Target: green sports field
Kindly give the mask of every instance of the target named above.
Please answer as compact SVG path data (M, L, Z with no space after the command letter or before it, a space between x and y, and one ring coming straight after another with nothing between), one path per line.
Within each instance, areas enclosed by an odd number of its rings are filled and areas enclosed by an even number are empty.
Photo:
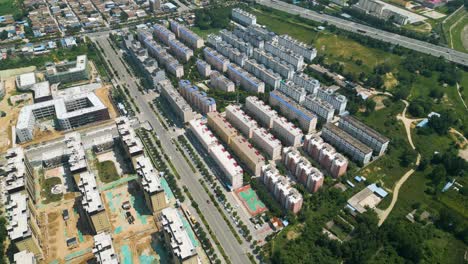
M251 189L250 185L248 185L238 189L236 192L238 196L241 200L243 204L247 209L252 216L258 215L267 210L267 209L263 202L260 201L256 193Z

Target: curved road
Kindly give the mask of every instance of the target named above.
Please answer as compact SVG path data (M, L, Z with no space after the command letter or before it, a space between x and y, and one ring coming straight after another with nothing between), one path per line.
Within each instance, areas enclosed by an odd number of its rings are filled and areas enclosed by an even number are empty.
M443 57L448 60L463 65L468 66L468 54L445 47L436 45L426 42L410 38L371 27L339 18L323 14L320 14L314 11L290 4L277 0L256 0L257 3L272 8L287 12L291 14L298 15L304 18L316 21L321 23L326 22L335 26L341 29L349 31L363 35L386 42L401 46L433 56L439 57Z

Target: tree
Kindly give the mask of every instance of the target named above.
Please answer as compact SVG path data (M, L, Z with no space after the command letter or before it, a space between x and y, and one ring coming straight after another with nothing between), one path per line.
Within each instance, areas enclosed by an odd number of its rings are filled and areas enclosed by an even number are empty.
M8 38L8 32L6 30L2 30L4 31L0 32L0 40L4 40Z

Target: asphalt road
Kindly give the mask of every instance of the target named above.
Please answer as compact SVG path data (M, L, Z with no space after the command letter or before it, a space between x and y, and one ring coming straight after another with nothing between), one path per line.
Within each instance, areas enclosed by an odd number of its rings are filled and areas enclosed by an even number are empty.
M386 42L405 47L420 52L438 57L442 56L448 60L466 66L468 65L468 54L454 50L449 48L436 45L426 42L410 38L357 23L324 14L320 14L314 11L290 4L277 0L256 0L257 3L276 9L297 15L298 14L302 17L322 23L327 22L341 29L349 31L363 35Z
M140 117L140 122L149 121L159 138L163 149L172 161L181 177L179 181L180 184L187 186L193 198L197 203L209 225L214 232L232 263L251 263L246 255L247 249L246 244L239 245L233 234L232 234L224 220L212 203L206 203L210 198L200 184L189 166L181 154L171 142L171 135L164 129L148 104L147 98L138 91L134 77L128 74L123 63L119 60L120 53L117 55L110 45L107 36L103 36L94 38L104 50L104 56L111 62L112 66L118 73L121 82L127 84L131 96L135 101L141 112Z

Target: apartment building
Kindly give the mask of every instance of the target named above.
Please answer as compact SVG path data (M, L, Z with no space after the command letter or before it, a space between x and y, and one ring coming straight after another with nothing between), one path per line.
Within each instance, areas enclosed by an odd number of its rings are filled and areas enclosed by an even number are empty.
M240 135L236 135L231 141L229 146L237 157L238 157L255 176L259 176L261 171L261 167L265 165L265 159L257 149L253 147L253 145L247 141L247 139Z
M257 97L253 96L250 96L246 98L245 108L247 113L256 118L258 122L270 130L273 126L273 120L279 117L276 111L272 109L272 108Z
M268 52L278 57L282 60L293 66L295 70L301 70L304 66L304 58L301 56L284 47L279 45L278 43L273 41L268 41L270 42L265 42L264 49Z
M233 8L232 11L231 15L233 20L245 26L256 25L256 16L253 15L239 8Z
M206 92L202 91L195 85L191 85L190 81L186 80L180 80L179 83L179 89L180 93L194 109L196 109L203 114L210 112L216 111L216 104L215 99L207 96Z
M211 67L207 62L200 59L197 59L196 64L197 70L202 77L205 78L209 77L210 76L212 71L211 68Z
M80 180L76 183L81 194L81 203L84 215L90 224L91 227L96 234L103 232L107 232L111 230L111 226L98 188L95 176L92 172L88 171L84 171L86 172L81 172L77 178Z
M59 63L53 64L46 64L45 78L51 83L66 83L80 81L89 79L89 69L88 64L87 55L78 55L75 61L64 61Z
M274 89L278 88L282 79L280 75L276 73L272 70L267 68L263 65L258 63L254 60L247 60L244 65L244 69L251 73L258 78Z
M281 35L276 39L278 40L278 44L288 49L289 49L303 57L305 61L310 62L315 58L317 54L317 50L310 45L308 45L295 39L288 35Z
M34 207L29 200L28 195L22 192L14 192L6 195L4 203L5 207L5 217L7 221L6 231L11 242L17 247L19 251L28 251L35 255L34 257L41 260L43 257L41 233L39 226L38 215Z
M264 50L255 48L252 54L252 58L281 75L282 77L286 79L290 79L294 76L295 72L295 70L293 66L283 61L278 57L274 56L270 53L269 53Z
M171 51L180 61L184 62L184 63L189 61L192 56L194 55L193 50L192 50L179 41L175 39L171 40L169 40L168 47L169 45Z
M239 106L234 105L230 105L225 108L225 111L226 119L244 135L248 138L252 138L253 134L253 130L258 127L258 125L256 121L245 113Z
M127 117L117 117L115 121L120 138L123 143L125 151L127 152L128 157L130 157L133 163L136 158L144 155L143 145L141 141L132 127L130 121Z
M269 159L274 160L280 159L281 155L282 145L280 140L276 138L264 128L261 128L257 127L253 129L252 136L252 142L267 155Z
M167 208L162 210L160 217L160 222L162 226L166 246L171 252L173 256L174 263L181 264L198 264L199 262L197 252L196 245L194 245L187 229L191 227L183 224L184 218L183 214L174 208Z
M291 146L299 146L302 140L303 136L303 134L300 128L296 127L293 123L289 122L286 118L282 117L273 120L273 125L271 130L273 134L274 134L282 141L284 145Z
M243 186L243 171L239 164L233 157L221 144L218 143L210 148L210 155L219 167L223 173L224 178L228 188L232 190L238 189Z
M374 153L374 155L378 156L383 155L387 148L389 144L389 139L379 133L373 129L369 127L360 121L353 117L348 115L341 118L338 125L340 128L372 149Z
M285 177L279 174L278 170L270 165L265 165L267 166L262 167L261 178L260 178L269 191L280 204L283 208L296 214L300 211L303 203L303 199L301 194L294 188L289 180Z
M74 178L76 184L79 180L78 175L83 172L87 171L88 168L86 158L86 154L81 139L81 135L77 132L72 132L74 133L69 133L65 135L65 139L66 153L65 155L68 159L68 163L70 171Z
M222 141L229 145L231 144L231 140L238 134L237 131L220 113L216 112L211 112L207 114L208 122L208 126L220 137Z
M319 88L320 88L320 82L317 80L304 73L295 73L292 79L293 82L299 86L304 88L308 93L315 94L317 93Z
M237 25L234 29L233 33L239 38L249 43L254 47L261 49L263 49L265 45L265 39L259 35L254 32L251 28L247 28L239 25Z
M161 95L167 100L179 119L180 118L185 124L194 118L194 113L192 109L185 99L181 96L173 86L169 80L165 80L157 85L160 87Z
M192 132L204 148L213 159L223 173L222 177L225 182L230 189L237 189L243 185L243 171L236 161L231 155L218 141L216 137L206 125L206 121L198 119L190 121L189 126Z
M297 120L301 128L307 133L311 133L315 130L317 122L317 116L313 113L295 102L287 97L279 91L270 91L269 101L272 106L279 106L281 113L287 117L292 120Z
M336 115L341 115L345 113L346 109L347 102L347 98L345 96L338 93L334 92L334 90L329 88L323 88L323 87L317 90L317 97L327 102L332 105L335 110Z
M165 44L168 45L170 40L175 40L176 38L176 37L169 29L162 25L156 24L154 24L152 28L153 30L153 34L156 38L156 39Z
M110 234L110 233L103 232L98 234L93 237L94 242L94 246L93 247L92 252L94 255L97 262L97 263L114 264L119 264L119 257L117 253L116 253L112 243L112 238Z
M243 69L238 66L234 64L229 64L227 67L227 73L230 79L244 89L251 92L260 93L264 93L265 89L265 83L261 81Z
M210 82L211 86L217 89L227 92L234 92L235 90L235 84L222 74L220 72L216 71L212 71L210 75Z
M244 53L243 53L236 48L224 41L223 41L221 37L217 35L212 34L208 36L208 43L214 47L218 52L224 56L225 56L231 61L243 67L245 63L248 59L248 56Z
M283 149L282 161L286 167L290 172L299 182L305 186L307 190L314 193L320 189L323 184L324 178L323 174L316 168L314 168L306 158L302 156L298 150L292 147L288 147Z
M294 82L290 81L281 81L279 86L277 90L295 101L300 104L301 104L305 101L307 93L305 89L305 88L302 87L295 84Z
M182 65L165 50L167 49L164 48L151 38L144 38L148 35L140 34L138 38L143 39L143 45L147 48L149 55L156 58L161 66L165 67L168 72L178 78L182 77L184 74L184 70Z
M370 162L372 155L372 149L366 145L362 143L351 135L337 126L331 123L328 123L323 126L322 131L321 137L332 145L337 149L345 153L354 160L359 163L364 165Z
M217 145L218 141L217 137L216 137L206 125L206 121L199 119L194 119L189 122L189 126L192 132L203 147L208 152L212 145Z
M348 160L344 156L339 153L329 144L324 142L322 138L318 136L308 135L304 139L303 150L311 156L313 160L317 161L324 169L330 173L332 177L337 178L345 174L347 170L348 164Z
M204 46L204 42L203 39L183 25L182 25L177 22L173 20L170 21L170 26L171 30L175 33L175 35L185 43L194 49L198 49Z
M253 46L250 44L244 41L232 33L232 32L225 29L222 29L219 33L219 34L222 39L222 40L231 45L235 48L244 53L249 57L252 56L253 52Z
M146 203L152 212L156 213L167 207L169 203L163 188L161 184L159 173L153 166L150 159L144 156L140 156L136 158L135 165L136 163L135 169L139 177L139 183L143 190L144 195Z
M218 71L222 72L226 72L227 70L228 65L230 64L228 59L211 48L207 47L206 46L203 50L204 57L207 63L209 63L215 69Z
M323 121L326 122L331 122L334 116L334 114L335 110L332 105L325 101L313 95L308 95L305 100L303 104L304 107L313 112Z
M2 169L5 173L2 181L3 186L2 187L3 191L9 194L17 192L23 192L27 193L30 200L34 203L36 203L36 190L35 186L34 179L33 169L22 147L14 147L7 150L5 157L6 161Z

